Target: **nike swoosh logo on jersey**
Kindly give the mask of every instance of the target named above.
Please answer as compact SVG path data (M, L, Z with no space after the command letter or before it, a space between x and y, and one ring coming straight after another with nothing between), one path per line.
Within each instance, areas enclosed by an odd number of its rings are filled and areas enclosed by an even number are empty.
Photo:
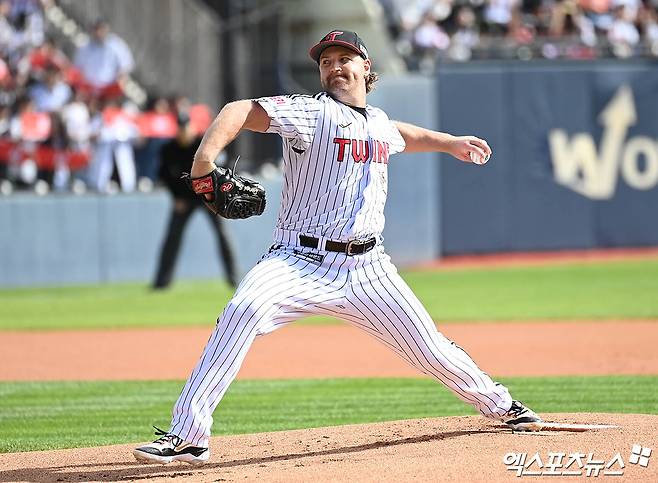
M352 122L348 122L350 123L340 124L339 123L339 127L344 128L346 128L352 124Z
M292 147L292 150L298 154L301 154L305 152L305 150L303 149L298 148L294 147Z

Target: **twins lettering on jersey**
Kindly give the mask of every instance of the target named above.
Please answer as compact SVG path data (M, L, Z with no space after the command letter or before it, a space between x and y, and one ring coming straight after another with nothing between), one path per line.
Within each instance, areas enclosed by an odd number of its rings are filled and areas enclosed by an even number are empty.
M260 98L256 100L271 118L267 132L280 135L284 139L283 160L283 188L273 241L287 245L297 241L295 233L320 234L327 239L345 241L379 235L383 229L385 221L384 212L386 197L388 160L393 155L404 150L405 143L395 125L382 110L367 105L365 114L335 100L324 92L313 96L298 95Z
M345 153L347 147L348 155L351 151L352 158L355 163L365 163L369 161L380 163L388 164L389 156L389 143L376 140L372 140L354 139L335 137L332 142L339 146L336 162L343 162L346 156Z

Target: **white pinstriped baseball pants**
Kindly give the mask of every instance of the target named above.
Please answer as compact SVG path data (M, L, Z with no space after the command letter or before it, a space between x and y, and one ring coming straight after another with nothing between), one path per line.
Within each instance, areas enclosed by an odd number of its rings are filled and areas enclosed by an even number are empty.
M399 275L382 246L378 246L369 252L355 256L296 247L280 247L270 250L242 281L220 317L199 361L185 385L174 407L170 432L197 446L208 446L214 410L235 377L255 337L268 333L301 317L313 314L331 315L347 321L375 337L416 368L438 380L485 416L498 419L510 408L512 400L507 389L482 372L465 352L438 332L429 314ZM323 255L322 262L312 258Z

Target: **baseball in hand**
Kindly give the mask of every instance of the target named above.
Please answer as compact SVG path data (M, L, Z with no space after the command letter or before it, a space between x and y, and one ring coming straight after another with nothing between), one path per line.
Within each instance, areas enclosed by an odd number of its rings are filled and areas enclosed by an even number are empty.
M474 164L482 165L486 163L489 159L489 155L485 155L484 157L480 155L476 152L472 150L469 154L469 156L471 160Z

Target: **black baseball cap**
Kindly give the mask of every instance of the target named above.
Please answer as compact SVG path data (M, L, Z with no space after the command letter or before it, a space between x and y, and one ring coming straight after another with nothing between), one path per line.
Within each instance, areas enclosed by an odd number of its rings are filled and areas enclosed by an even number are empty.
M368 52L363 42L356 32L341 30L333 30L326 35L315 45L310 49L309 54L314 61L318 63L322 52L327 48L333 46L341 46L351 50L358 54L365 59L369 59Z

